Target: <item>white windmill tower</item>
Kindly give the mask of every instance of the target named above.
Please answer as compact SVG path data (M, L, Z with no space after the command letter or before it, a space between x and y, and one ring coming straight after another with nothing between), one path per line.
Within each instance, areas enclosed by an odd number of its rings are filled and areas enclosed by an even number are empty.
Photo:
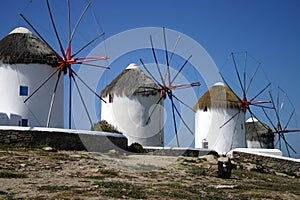
M159 107L157 103L160 99L160 94L158 91L151 89L157 87L154 81L147 76L136 64L131 64L108 85L102 91L100 96L108 103L102 103L101 112L101 120L105 120L110 124L114 126L128 138L129 145L132 143L136 142L144 146L163 146L164 137L163 139L164 131L163 132L164 121L164 116L163 101L159 101ZM155 105L157 109L152 109ZM150 114L152 118L149 118Z
M237 95L232 92L233 91L222 83L216 83L200 98L194 108L195 112L195 148L208 148L216 151L220 153L225 153L235 148L241 148L246 147L245 124L245 115L241 112L239 112L241 108L241 101Z
M28 30L26 28L18 27L0 41L0 91L1 95L0 102L0 111L2 115L15 116L15 119L9 119L10 123L2 121L1 125L15 125L35 127L36 126L45 127L47 122L48 112L50 104L53 88L56 82L57 77L49 77L49 75L56 71L58 64L57 58L50 48L36 37ZM64 113L63 104L64 100L63 79L58 82L58 85L56 95L56 99L53 105L53 109L52 120L48 127L57 127L62 128L64 125ZM45 88L36 93L36 98L32 98L23 103L34 89L38 88L41 82L48 78L49 78L49 82L43 86Z

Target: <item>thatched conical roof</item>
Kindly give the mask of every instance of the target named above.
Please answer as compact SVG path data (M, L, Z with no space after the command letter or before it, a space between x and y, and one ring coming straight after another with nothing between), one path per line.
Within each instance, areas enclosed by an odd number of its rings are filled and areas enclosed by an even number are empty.
M246 138L249 143L248 142L248 147L253 148L269 148L273 149L274 147L274 134L272 130L269 126L262 122L254 118L249 118L246 122Z
M228 87L226 85L225 87L223 83L218 83L214 85L199 99L197 103L194 107L194 111L198 110L203 110L209 108L222 108L227 109L225 108L232 109L240 109L241 107L241 101L239 97Z
M0 59L3 63L12 64L16 64L21 63L28 64L33 63L46 64L50 65L54 67L58 66L58 59L50 48L39 39L32 34L28 29L20 27L14 30L0 41Z
M274 134L272 133L272 129L266 124L254 118L249 118L246 122L246 128L247 138L253 138L251 137L258 139L257 136L258 138L257 134L260 135L268 135L273 139Z
M136 94L143 95L156 95L158 91L153 88L157 88L157 84L149 77L135 64L131 64L120 74L108 85L101 91L100 95L103 99L109 95L124 96L138 95Z

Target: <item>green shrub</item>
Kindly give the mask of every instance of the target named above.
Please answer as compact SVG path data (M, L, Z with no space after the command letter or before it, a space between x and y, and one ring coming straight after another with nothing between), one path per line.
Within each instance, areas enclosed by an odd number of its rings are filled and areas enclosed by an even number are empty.
M96 131L100 131L109 132L123 134L117 130L117 128L110 124L105 120L101 120L100 122L95 123L91 129L92 130Z
M107 190L101 190L100 194L110 197L117 198L122 198L127 197L137 199L144 199L146 198L146 194L143 187L133 184L125 182L118 181L116 182L112 182L110 181L106 182L102 181L104 182L97 182L94 184L99 186L99 189L104 188Z
M38 187L38 190L41 191L51 191L49 192L54 191L67 191L73 188L76 188L76 186L72 186L58 185L46 185Z
M8 179L13 178L26 178L28 177L24 174L18 174L6 172L0 172L0 178L10 178Z
M135 153L146 153L146 152L142 145L138 143L134 142L136 143L132 143L128 148L129 151Z

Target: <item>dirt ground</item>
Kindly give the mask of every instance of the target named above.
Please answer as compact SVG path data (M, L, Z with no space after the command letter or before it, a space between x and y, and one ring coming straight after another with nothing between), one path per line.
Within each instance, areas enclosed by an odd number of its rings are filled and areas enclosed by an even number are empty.
M214 156L195 158L160 156L119 154L113 150L107 153L93 153L82 151L62 151L44 150L40 148L16 147L0 146L0 199L300 199L300 179L285 175L262 173L239 169L233 170L230 179L217 178Z

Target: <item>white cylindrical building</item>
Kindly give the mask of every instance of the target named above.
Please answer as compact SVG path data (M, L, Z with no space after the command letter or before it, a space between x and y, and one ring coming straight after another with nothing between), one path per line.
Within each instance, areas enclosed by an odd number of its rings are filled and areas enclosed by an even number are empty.
M245 124L245 116L241 109L241 101L233 91L222 83L217 83L208 90L198 101L194 108L195 112L195 148L208 148L216 151L219 153L226 153L235 148L239 148L246 147Z
M0 113L5 113L9 116L20 116L21 120L19 122L15 122L17 118L15 117L11 119L13 123L0 123L2 125L15 125L35 127L45 127L47 123L48 113L55 84L58 76L55 75L48 81L24 104L24 100L49 77L49 75L56 71L56 67L58 66L58 61L55 55L50 48L36 37L28 30L21 27L14 30L0 41L0 91L1 95L0 102ZM59 82L53 107L52 115L49 127L57 127L62 128L64 124L64 109L63 77L61 77Z
M254 148L273 149L274 147L274 134L271 128L267 125L260 121L255 118L249 118L246 122L246 131L247 147L250 148Z
M131 64L120 74L101 92L101 96L107 103L102 102L101 111L101 120L105 120L110 124L114 126L128 138L129 145L136 142L144 146L163 146L164 120L164 114L163 103L164 99L162 99L155 109L154 108L161 95L157 90L152 90L158 86L135 64ZM153 108L154 112L151 114Z

